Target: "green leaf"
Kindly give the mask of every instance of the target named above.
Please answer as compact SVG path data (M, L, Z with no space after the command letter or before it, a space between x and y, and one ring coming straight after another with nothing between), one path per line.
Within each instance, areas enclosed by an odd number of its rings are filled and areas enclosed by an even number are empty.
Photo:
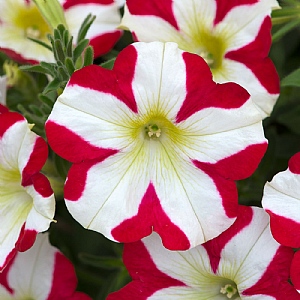
M112 70L113 67L115 62L116 58L113 58L101 64L100 66L106 69L108 69Z
M286 34L293 29L299 25L300 25L300 19L295 19L287 23L273 34L272 37L272 41L275 42L277 41Z
M70 57L68 57L65 59L65 63L66 69L67 69L70 76L74 73L75 69L75 67L73 61Z
M66 56L65 55L63 46L61 40L55 40L54 45L55 49L54 47L54 52L56 52L57 56L58 59L56 60L63 62L64 62Z
M86 66L93 64L94 54L94 52L92 46L88 46L85 51L84 56L84 61L83 65Z
M87 33L87 32L94 21L96 17L97 16L93 16L90 14L84 19L83 23L82 23L77 36L77 44L79 44L85 37Z
M61 87L62 82L58 78L54 78L45 88L43 92L43 94L46 94L54 90L56 90Z
M79 259L84 263L91 266L99 268L108 269L108 270L124 268L124 263L123 265L122 259L114 257L102 256L98 256L86 253L80 253L79 255Z
M40 40L28 37L27 37L28 39L46 48L51 51L52 51L52 47L44 42Z
M19 66L19 69L23 71L34 72L42 73L45 74L49 74L49 70L45 68L40 65L22 65L24 66Z
M82 54L85 49L89 43L89 40L88 39L84 39L79 42L79 43L75 48L73 52L73 61L76 62L77 60Z
M281 87L289 86L293 86L300 87L300 68L294 71L290 74L284 78L282 79L281 83Z

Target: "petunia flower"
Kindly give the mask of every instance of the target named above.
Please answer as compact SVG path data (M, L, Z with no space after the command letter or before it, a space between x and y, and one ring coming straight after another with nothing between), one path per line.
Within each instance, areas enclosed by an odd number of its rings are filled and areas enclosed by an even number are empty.
M92 298L83 293L74 291L76 290L77 280L74 268L70 261L59 251L55 247L51 246L48 240L48 234L39 234L33 247L26 252L17 254L0 275L0 298L7 300L31 299L38 300L88 300Z
M286 299L293 300L300 299L299 295L292 285L288 283L290 266L293 255L292 249L279 244L273 239L269 227L269 215L260 208L241 206L236 221L230 228L214 239L187 251L169 251L164 248L158 236L154 233L141 241L124 245L123 261L133 281L120 290L108 296L107 300L128 300L132 299L139 300L179 300L206 299L223 300L228 299L257 300Z
M55 200L48 180L40 171L46 160L48 155L48 150L46 142L29 129L33 126L28 124L24 117L18 113L9 112L0 114L0 229L0 270L4 268L11 258L15 255L17 251L24 251L33 246L37 233L47 230L50 224L53 220L55 207Z
M153 230L160 234L166 248L181 250L193 247L218 235L234 222L237 211L237 198L235 180L247 177L255 170L267 147L259 115L248 94L244 89L234 83L216 84L206 63L200 56L179 50L176 43L137 43L126 48L117 57L113 70L107 70L95 65L75 71L63 93L57 100L46 124L46 132L50 146L61 156L73 163L65 185L65 197L67 208L75 219L86 228L101 232L110 239L122 242L132 242L151 234Z
M272 7L278 7L278 2L274 0L243 0L233 1L211 0L127 0L123 17L120 28L129 29L133 34L136 40L145 42L158 41L170 41L178 43L179 48L202 56L210 66L215 81L220 83L233 81L244 87L251 95L263 118L270 114L279 94L279 79L273 64L267 56L271 45L271 24L270 15Z
M52 31L33 2L32 0L4 0L0 2L0 49L5 52L14 59L21 62L34 63L39 61L54 62L53 53L49 50L38 44L28 39L29 38L38 39L46 43L51 44L47 38L47 34L52 33ZM61 3L65 12L65 16L69 31L74 37L74 42L80 27L85 17L91 13L97 17L86 35L94 49L94 56L96 57L104 54L110 50L121 36L121 31L115 28L120 24L120 17L118 5L112 0L59 0Z
M270 221L272 233L278 242L284 245L296 248L300 248L300 152L296 154L289 160L288 169L274 176L271 182L267 182L264 188L264 193L262 203L263 208L269 213L271 221Z

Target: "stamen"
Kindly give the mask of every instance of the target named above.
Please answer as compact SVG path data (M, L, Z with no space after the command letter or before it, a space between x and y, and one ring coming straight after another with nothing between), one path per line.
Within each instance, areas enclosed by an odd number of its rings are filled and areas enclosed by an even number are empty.
M149 137L152 138L156 138L160 137L161 133L161 129L155 124L151 125L150 123L149 125L145 127L146 132Z
M37 26L30 26L32 27L27 27L25 32L26 36L27 37L35 39L39 39L41 37L41 33Z
M226 293L227 298L230 299L235 295L237 294L237 289L233 286L230 284L226 284L225 286L220 289L220 293L221 293L225 295Z

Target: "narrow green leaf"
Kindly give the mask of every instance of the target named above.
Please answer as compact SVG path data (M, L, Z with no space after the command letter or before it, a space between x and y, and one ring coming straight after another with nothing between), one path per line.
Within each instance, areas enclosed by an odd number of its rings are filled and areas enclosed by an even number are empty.
M66 45L66 53L68 57L72 57L73 53L73 36L71 36L67 44Z
M57 78L54 78L45 88L43 92L43 94L46 94L52 91L56 90L60 87L62 82Z
M66 56L65 55L63 47L61 40L55 40L54 47L54 52L56 52L57 53L58 61L64 62Z
M299 25L300 25L300 18L291 21L287 23L278 30L272 35L272 41L275 42L277 41L287 33Z
M91 266L110 270L113 269L117 269L124 268L124 264L120 258L103 256L98 256L87 253L80 253L79 255L79 259L84 263Z
M54 100L47 96L43 94L39 94L38 97L39 99L44 105L45 106L49 107L50 109L51 110L54 104L55 100Z
M108 69L112 70L113 67L115 62L116 58L113 58L101 64L100 66L106 69Z
M52 51L52 47L44 42L40 40L28 37L26 38L46 48L51 51Z
M94 21L96 17L97 16L93 16L90 14L84 19L83 23L82 23L77 36L77 44L79 44L85 37L87 33L87 32Z
M300 68L294 71L290 74L284 78L282 79L281 83L281 87L289 86L293 86L300 87Z
M94 54L94 52L92 46L88 46L85 51L84 56L84 61L83 65L86 66L93 64Z
M41 67L44 67L42 68L47 69L50 74L54 77L56 73L56 64L52 63L42 62L40 63Z
M34 72L42 73L45 74L49 74L49 70L45 68L40 65L22 65L24 66L19 66L19 69L23 71Z
M73 61L76 62L79 57L80 57L87 46L89 42L89 40L88 39L84 39L80 41L80 42L75 48L73 52Z
M73 61L70 57L68 57L65 59L65 63L66 69L67 69L70 76L74 73L75 69L75 67Z
M31 111L32 112L33 112L35 116L39 117L43 117L44 115L39 108L38 106L37 108L37 106L33 104L28 106Z

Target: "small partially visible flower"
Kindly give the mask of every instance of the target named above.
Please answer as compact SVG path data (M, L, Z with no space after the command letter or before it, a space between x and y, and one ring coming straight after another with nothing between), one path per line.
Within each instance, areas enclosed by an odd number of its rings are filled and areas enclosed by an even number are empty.
M6 100L7 84L7 78L4 74L3 76L0 76L0 113L4 112L4 108L6 104Z
M250 176L257 166L267 147L259 114L246 91L235 83L217 84L213 81L209 67L200 56L179 50L176 43L136 43L123 50L117 58L112 71L94 65L75 71L64 91L57 100L45 126L49 144L59 155L73 163L65 185L65 198L67 207L73 217L85 227L102 233L110 239L122 242L132 242L151 234L153 230L159 233L166 247L175 250L184 250L202 243L218 235L234 222L237 211L237 194L235 181Z
M35 38L50 45L47 35L52 33L52 30L32 0L4 0L0 2L0 49L10 56L13 59L21 62L34 63L41 61L54 62L53 52L27 38ZM93 47L95 57L102 55L110 50L121 36L121 31L115 28L120 24L120 15L118 5L112 0L59 0L62 6L65 14L66 23L71 34L76 38L80 27L83 21L88 14L92 14L97 17L89 30L86 37L90 39L90 43Z
M49 243L48 238L48 234L39 234L33 247L25 253L18 253L0 275L0 299L11 300L27 299L42 300L88 300L92 298L83 293L75 291L77 283L77 280L73 265L63 254Z
M9 112L0 114L0 229L0 270L4 268L11 258L15 255L17 251L24 251L33 246L37 233L47 230L50 224L53 220L55 208L55 200L48 180L40 171L48 156L48 150L46 142L30 130L32 125L28 124L24 117L18 113Z
M222 0L170 0L166 1L156 0L127 0L122 21L120 27L131 31L136 39L143 42L160 41L165 42L170 41L178 43L180 49L201 55L211 67L215 82L236 82L245 88L251 95L253 100L264 117L268 116L271 112L279 94L279 79L274 66L268 56L271 44L271 24L270 15L272 7L279 7L277 0L226 1Z
M300 151L289 160L288 169L285 171L281 172L274 176L271 182L267 182L264 188L264 193L262 203L263 208L269 213L270 217L271 230L274 237L278 242L284 245L296 248L300 248Z
M252 207L241 206L236 221L230 228L214 239L204 244L184 252L169 251L163 247L160 239L155 233L141 241L124 245L123 261L133 281L120 290L108 296L107 300L159 300L200 299L214 299L273 300L299 300L300 296L294 288L288 281L290 267L293 256L293 250L277 243L272 237L269 226L269 216L263 209Z

